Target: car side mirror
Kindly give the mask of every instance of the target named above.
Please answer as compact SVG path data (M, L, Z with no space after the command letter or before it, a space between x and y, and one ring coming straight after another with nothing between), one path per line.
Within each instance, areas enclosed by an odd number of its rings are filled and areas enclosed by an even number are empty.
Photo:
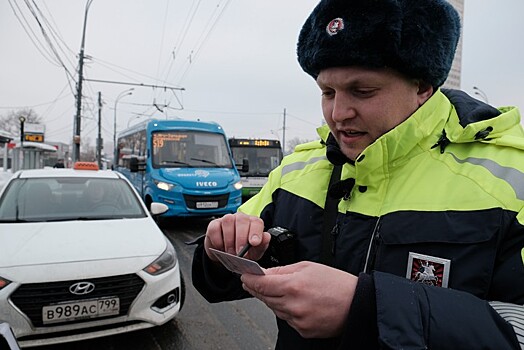
M145 171L146 167L146 164L145 159L139 159L144 157L131 157L129 160L129 167L131 172L141 172Z
M134 157L133 157L129 159L130 163L129 162L129 167L131 172L138 172L138 158Z
M153 217L158 216L162 214L163 214L169 210L168 206L162 203L154 202L152 202L150 208L150 212Z
M236 168L242 172L248 172L249 170L249 160L246 158L244 158L241 165L237 164L235 164Z
M4 322L0 322L0 349L13 350L20 350L20 348L12 330L9 324L8 324Z

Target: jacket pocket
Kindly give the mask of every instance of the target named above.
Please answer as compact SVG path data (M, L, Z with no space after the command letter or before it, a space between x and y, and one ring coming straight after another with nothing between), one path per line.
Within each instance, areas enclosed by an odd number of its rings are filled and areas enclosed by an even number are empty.
M502 209L488 209L490 210L470 211L420 212L408 211L392 213L383 217L380 232L380 241L376 253L374 269L423 282L431 282L431 276L438 272L440 274L447 273L447 287L466 291L483 298L487 295L494 268L497 250L497 243L503 214ZM430 266L425 271L430 277L426 278L415 277L415 269L419 268L423 272L425 268L421 265ZM445 261L447 271L443 271Z

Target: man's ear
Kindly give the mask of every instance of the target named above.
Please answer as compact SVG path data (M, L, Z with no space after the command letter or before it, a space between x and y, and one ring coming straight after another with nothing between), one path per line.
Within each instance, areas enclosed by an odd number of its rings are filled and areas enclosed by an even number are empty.
M419 81L418 84L418 93L417 91L419 106L420 106L426 102L433 94L436 89L430 84L423 81Z

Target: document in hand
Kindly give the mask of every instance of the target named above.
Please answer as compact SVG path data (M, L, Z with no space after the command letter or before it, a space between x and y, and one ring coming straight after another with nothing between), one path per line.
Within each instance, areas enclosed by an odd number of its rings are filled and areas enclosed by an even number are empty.
M220 262L229 270L233 272L237 273L241 275L245 273L253 274L258 275L265 275L264 271L257 262L230 254L225 252L210 248Z

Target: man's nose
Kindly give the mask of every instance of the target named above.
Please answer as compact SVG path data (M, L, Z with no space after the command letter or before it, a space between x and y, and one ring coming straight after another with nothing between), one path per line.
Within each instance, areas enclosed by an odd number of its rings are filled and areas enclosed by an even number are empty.
M337 94L334 100L333 107L331 115L333 122L342 122L345 120L355 118L357 114L355 107L350 98L343 94Z

